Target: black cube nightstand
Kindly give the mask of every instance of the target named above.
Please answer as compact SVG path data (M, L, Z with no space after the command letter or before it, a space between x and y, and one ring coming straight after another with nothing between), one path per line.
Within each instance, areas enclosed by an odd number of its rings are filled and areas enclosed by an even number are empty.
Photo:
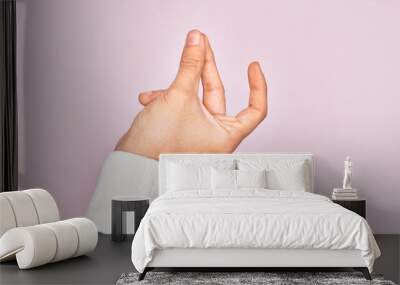
M341 205L343 207L356 213L361 216L361 217L366 218L366 200L364 199L344 200L339 200L333 199L332 201L337 204Z
M135 216L135 234L140 223L146 212L149 206L149 198L145 197L114 197L112 200L112 235L111 237L113 241L121 241L125 240L126 236L126 212L133 211Z

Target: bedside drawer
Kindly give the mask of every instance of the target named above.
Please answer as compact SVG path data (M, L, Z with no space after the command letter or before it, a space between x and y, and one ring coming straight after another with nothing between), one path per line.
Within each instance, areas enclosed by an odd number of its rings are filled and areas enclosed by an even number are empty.
M343 207L356 213L364 218L366 218L366 200L332 200L333 202L342 206Z

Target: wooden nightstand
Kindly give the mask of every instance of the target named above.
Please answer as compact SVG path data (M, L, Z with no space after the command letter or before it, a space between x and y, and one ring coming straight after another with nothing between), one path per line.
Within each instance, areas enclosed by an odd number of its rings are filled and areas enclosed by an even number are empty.
M342 206L343 207L356 213L364 218L366 218L366 201L365 199L345 200L340 200L332 199L333 202Z

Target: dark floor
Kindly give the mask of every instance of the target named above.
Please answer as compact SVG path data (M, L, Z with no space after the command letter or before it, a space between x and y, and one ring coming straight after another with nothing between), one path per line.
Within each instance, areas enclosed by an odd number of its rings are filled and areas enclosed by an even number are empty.
M115 243L111 241L110 236L100 234L97 249L92 253L87 256L80 257L28 270L19 270L15 262L11 262L0 264L0 285L13 284L115 284L121 274L125 272L134 271L130 258L130 254L131 238L121 243ZM382 256L376 261L374 271L378 273L384 274L385 278L393 281L399 284L400 272L400 235L376 235L376 239L382 251Z

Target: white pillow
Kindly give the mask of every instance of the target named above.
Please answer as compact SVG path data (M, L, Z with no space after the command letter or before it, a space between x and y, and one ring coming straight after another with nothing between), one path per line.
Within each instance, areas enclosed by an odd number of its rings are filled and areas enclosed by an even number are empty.
M211 167L205 166L200 167L194 166L187 166L173 163L169 163L168 168L167 187L168 191L179 191L199 189L211 189L211 179L210 175Z
M280 190L305 191L310 191L310 182L308 181L309 169L307 166L307 161L303 160L295 160L289 159L285 160L279 159L270 159L266 160L260 159L241 159L237 162L239 170L257 170L267 169L267 189Z
M267 188L267 172L264 168L263 170L236 170L236 174L237 188Z
M224 159L211 161L209 160L201 160L181 159L183 160L168 161L166 165L166 187L167 191L201 190L211 190L211 168L220 169L235 169L236 165L236 160L226 160Z
M241 188L267 188L267 178L265 169L261 170L239 170L219 169L211 168L211 186L213 190L224 189L237 190Z
M236 188L236 170L224 169L218 169L212 168L211 173L211 178L212 184L211 188L214 190L222 189L226 189L235 190Z

